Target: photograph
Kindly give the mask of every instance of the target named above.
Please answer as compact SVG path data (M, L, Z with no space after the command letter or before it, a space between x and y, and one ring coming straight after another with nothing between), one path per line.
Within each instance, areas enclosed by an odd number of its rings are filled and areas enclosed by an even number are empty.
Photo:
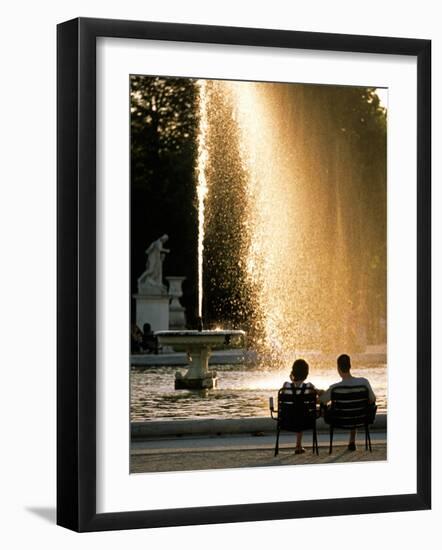
M297 547L326 546L329 550L358 546L358 550L415 550L442 537L442 410L435 395L442 384L442 291L442 158L441 106L442 56L441 10L435 1L357 5L351 1L275 2L132 2L27 0L4 5L2 34L4 85L0 87L4 152L2 159L2 379L1 528L0 547L11 550L43 547L47 550L118 550L125 546L164 550L230 550L244 546L264 550L292 541Z
M130 181L130 311L128 373L130 377L130 473L170 472L387 460L388 375L387 346L387 88L335 85L308 82L270 82L189 78L160 75L129 74Z

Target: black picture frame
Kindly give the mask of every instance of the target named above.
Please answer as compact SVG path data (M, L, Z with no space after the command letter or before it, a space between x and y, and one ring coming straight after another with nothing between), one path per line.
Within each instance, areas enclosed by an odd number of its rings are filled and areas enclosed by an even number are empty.
M58 25L57 101L58 256L57 416L57 524L78 532L249 521L417 510L429 509L431 505L431 389L430 367L431 355L431 206L431 40L348 35L148 22L79 18ZM220 44L293 48L328 51L391 54L416 57L417 61L417 256L417 389L417 493L367 497L217 506L108 513L96 513L96 240L96 231L96 37L144 39Z

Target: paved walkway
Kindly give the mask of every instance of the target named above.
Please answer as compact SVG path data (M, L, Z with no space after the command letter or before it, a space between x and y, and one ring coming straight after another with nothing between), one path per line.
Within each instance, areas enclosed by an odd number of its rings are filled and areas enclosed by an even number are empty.
M178 471L246 467L255 467L302 464L313 464L345 462L382 461L387 459L386 433L372 433L372 453L365 451L365 442L359 438L356 452L347 451L347 434L335 434L333 453L328 454L328 436L319 434L319 457L311 452L311 438L305 437L306 454L294 455L294 437L289 435L282 435L280 441L280 452L277 458L273 456L275 437L267 434L260 437L240 436L185 438L137 442L133 443L131 451L131 473Z

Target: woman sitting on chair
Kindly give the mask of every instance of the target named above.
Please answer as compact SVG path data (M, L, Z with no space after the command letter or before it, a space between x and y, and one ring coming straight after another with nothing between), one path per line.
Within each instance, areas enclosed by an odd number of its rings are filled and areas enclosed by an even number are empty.
M315 392L319 394L322 393L321 390L317 390L313 384L309 382L305 382L309 373L309 364L303 359L297 359L293 364L290 376L291 382L285 382L282 388L285 394L291 394L295 390L295 395L299 395L302 393L311 393ZM296 443L295 454L300 454L305 453L305 449L302 446L302 442L303 432L296 432Z

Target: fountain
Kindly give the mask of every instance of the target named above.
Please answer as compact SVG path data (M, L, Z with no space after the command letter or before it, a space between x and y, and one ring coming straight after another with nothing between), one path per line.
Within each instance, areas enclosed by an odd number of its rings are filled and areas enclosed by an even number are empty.
M239 345L236 337L244 339L244 333L202 330L203 290L208 297L205 309L206 323L246 327L248 343L255 353L260 368L287 368L293 357L301 353L332 353L362 351L368 342L379 340L379 319L385 319L385 219L385 145L373 111L369 113L371 129L366 131L367 118L346 107L348 99L364 113L363 104L369 105L366 89L256 82L196 80L195 84L198 92L196 184L196 200L198 212L198 315L201 324L199 331L161 331L157 333L160 343L188 353L191 360L187 374L176 378L175 388L196 388L215 387L216 381L207 368L211 351ZM369 140L373 132L378 136L376 149Z
M287 368L295 355L307 352L339 354L340 350L362 351L370 340L378 339L376 326L385 315L385 146L373 112L365 116L364 99L365 89L326 86L225 80L205 82L205 94L207 105L206 138L209 154L206 163L207 184L205 205L204 266L204 292L208 297L206 315L211 322L220 323L226 318L247 330L248 345L256 352L260 368ZM370 140L373 135L377 136L377 146ZM357 115L359 107L364 114ZM368 119L372 128L366 128Z
M198 104L199 116L197 164L196 168L197 180L198 235L198 330L175 330L159 331L155 333L161 346L170 346L175 352L186 351L189 362L188 372L183 376L180 371L176 373L175 382L175 389L187 389L191 390L212 389L217 385L216 371L210 371L208 364L213 350L229 349L243 347L245 343L245 332L241 330L203 330L202 315L203 285L203 261L205 218L205 201L208 189L206 174L206 167L208 159L207 140L208 122L207 107L206 81L200 79L197 83L199 90L199 100Z
M161 345L170 346L177 352L181 351L186 351L189 361L189 367L187 372L184 376L179 372L176 373L175 384L175 389L188 389L195 390L216 388L217 380L216 372L209 370L208 363L213 350L219 350L237 348L243 347L245 343L245 332L241 330L185 330L183 331L161 331L155 332Z

